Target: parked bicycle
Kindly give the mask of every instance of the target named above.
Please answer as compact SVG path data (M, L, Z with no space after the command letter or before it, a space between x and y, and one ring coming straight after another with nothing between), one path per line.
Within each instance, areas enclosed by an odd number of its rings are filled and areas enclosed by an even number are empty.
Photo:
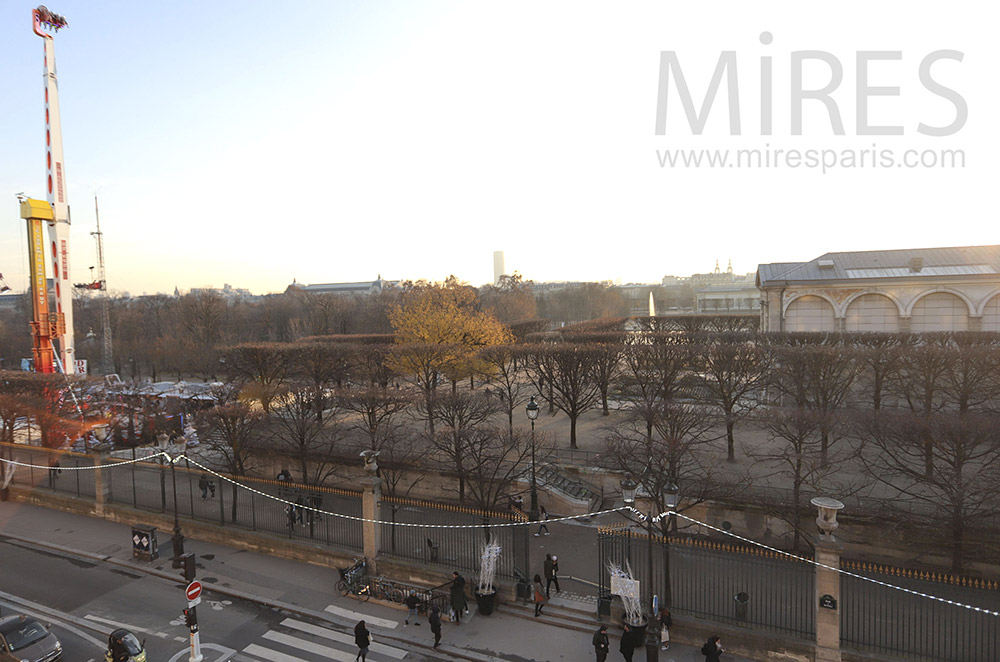
M363 558L358 560L349 568L338 568L341 578L336 585L336 589L342 597L353 594L363 601L369 600L372 594L366 574L367 566L366 559Z

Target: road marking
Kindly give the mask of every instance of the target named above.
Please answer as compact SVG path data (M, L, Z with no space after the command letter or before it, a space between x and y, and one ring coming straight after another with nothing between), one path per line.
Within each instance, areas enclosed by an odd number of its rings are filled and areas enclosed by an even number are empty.
M116 621L87 614L83 617L88 620L115 626L117 628L141 632L165 639L169 637L168 633L158 632L142 627Z
M356 621L359 620L365 620L367 624L379 627L389 628L393 629L398 627L398 621L388 620L349 610L334 605L330 605L325 608L325 611Z
M1 604L8 608L34 617L43 621L56 622L62 627L88 642L100 648L106 647L106 639L102 641L87 634L70 623L75 623L81 627L85 627L79 618L11 595L0 591Z
M268 631L263 636L263 638L308 652L323 656L323 659L329 659L336 660L340 662L352 662L357 658L356 654L350 653L288 635L272 631Z
M251 644L243 649L243 652L264 660L271 662L308 662L307 660L286 654L263 647L256 644Z
M208 662L226 662L235 656L238 651L220 645L207 643L201 645L202 659ZM180 651L170 658L169 662L180 662L189 658L190 654L190 647ZM209 651L214 651L220 653L220 657L214 658L206 654Z
M291 618L286 618L281 623L281 625L310 634L354 646L355 642L353 635L335 631L330 629L299 621ZM407 651L376 642L372 644L370 648L373 652L377 652L398 659L402 659L407 655Z

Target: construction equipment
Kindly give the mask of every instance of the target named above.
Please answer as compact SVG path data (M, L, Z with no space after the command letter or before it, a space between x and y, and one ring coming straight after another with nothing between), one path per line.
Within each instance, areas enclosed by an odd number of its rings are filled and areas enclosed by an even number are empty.
M67 26L65 18L48 10L44 5L32 10L33 32L44 40L44 53L47 203L35 200L21 201L21 216L28 221L29 250L31 258L31 281L34 317L31 324L36 372L52 372L53 358L65 374L75 374L75 352L73 327L72 292L69 278L70 266L69 262L70 214L62 142L56 66L54 53L53 38L46 30L56 31ZM46 251L50 253L55 305L54 314L49 310L44 265ZM48 223L49 250L45 250L41 232L41 222ZM56 356L54 343L58 343L59 351Z
M75 284L76 289L96 290L101 292L101 314L103 347L102 360L102 373L106 375L113 373L113 358L112 337L110 321L110 305L106 277L103 243L103 235L100 226L98 198L95 194L95 212L97 231L89 233L95 238L97 246L98 268L98 278L89 283Z

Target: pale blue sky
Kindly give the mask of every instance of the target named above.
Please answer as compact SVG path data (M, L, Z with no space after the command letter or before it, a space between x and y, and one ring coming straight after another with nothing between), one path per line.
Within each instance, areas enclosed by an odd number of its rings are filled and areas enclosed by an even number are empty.
M66 165L73 216L72 279L83 282L93 261L93 191L99 186L111 289L143 293L228 283L257 292L280 291L294 278L305 283L392 278L442 279L452 273L477 285L492 279L492 251L505 250L508 267L536 280L581 279L657 281L665 274L686 275L732 259L736 272L754 271L758 262L807 260L827 251L994 243L997 154L996 41L986 4L868 3L628 3L625 7L575 2L300 2L292 4L265 2L62 2L49 8L68 17L70 27L56 36ZM30 4L1 0L0 22L0 270L14 288L24 288L27 259L14 193L43 197L44 145L40 39L30 31ZM656 160L658 148L872 148L965 149L964 169L745 170L663 169ZM676 50L699 105L721 50L738 52L743 136L729 136L722 91L703 136L691 136L677 105L670 109L668 136L653 136L659 52ZM796 50L831 51L844 65L844 82L835 95L849 135L832 138L822 112L806 107L804 136L789 135L789 52ZM900 97L870 100L872 124L904 124L904 136L855 136L855 50L902 50L902 61L873 63L870 85L900 85ZM969 122L957 135L935 140L915 134L917 122L948 124L953 106L921 87L916 70L924 55L939 48L964 51L965 60L935 64L934 76L969 102ZM774 136L760 137L758 126L760 55L772 55L774 71ZM774 44L762 47L757 36L766 29L774 34ZM825 74L807 69L817 88Z

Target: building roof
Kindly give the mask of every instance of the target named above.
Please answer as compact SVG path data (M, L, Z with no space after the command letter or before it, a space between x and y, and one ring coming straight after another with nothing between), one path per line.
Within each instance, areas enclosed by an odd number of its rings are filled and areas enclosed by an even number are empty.
M924 277L1000 275L1000 245L828 253L807 262L797 263L775 263L758 265L757 286L776 281L791 282Z

